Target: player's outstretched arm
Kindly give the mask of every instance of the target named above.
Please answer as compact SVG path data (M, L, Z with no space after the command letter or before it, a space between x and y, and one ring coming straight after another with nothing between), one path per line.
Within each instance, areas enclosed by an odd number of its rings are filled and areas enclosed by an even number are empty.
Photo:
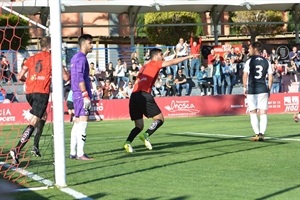
M195 58L197 56L199 56L199 54L192 54L194 55L190 55L183 57L179 57L168 61L164 61L162 65L162 67L166 67L177 64L183 61L188 59Z

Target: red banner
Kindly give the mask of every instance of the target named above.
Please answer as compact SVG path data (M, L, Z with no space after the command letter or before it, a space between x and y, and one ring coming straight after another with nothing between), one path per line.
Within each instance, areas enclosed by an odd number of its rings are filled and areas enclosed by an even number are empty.
M177 117L200 116L234 115L239 115L248 113L246 99L244 95L221 95L219 96L207 96L199 97L201 96L173 97L159 97L155 99L165 117ZM92 120L102 120L125 119L129 119L129 107L128 109L129 100L117 100L105 100L95 101L93 107L90 118ZM272 94L269 100L269 108L268 113L288 113L297 112L299 109L299 103L300 93L281 93L279 94Z
M226 52L228 53L230 52L232 47L236 48L235 49L235 53L241 53L242 45L243 44L232 44L234 45L228 44L224 44L226 45L219 45L213 46L213 48L216 54L218 54L222 56L223 57Z
M178 117L201 116L234 115L239 115L248 113L247 108L247 103L244 95L221 95L219 96L205 96L161 97L155 98L156 101L165 117ZM115 99L111 100L106 100L94 101L90 117L91 120L105 120L126 119L130 119L128 105L130 100L126 99L121 100ZM299 105L300 93L281 93L279 94L272 94L269 100L269 108L268 113L272 114L281 113L291 113L299 111ZM28 123L26 116L30 108L28 103L11 103L7 104L0 104L0 124L17 124ZM48 121L52 121L52 114L51 103L49 103L48 110ZM65 110L65 121L69 121L69 116L67 113L67 108L65 104L64 108Z

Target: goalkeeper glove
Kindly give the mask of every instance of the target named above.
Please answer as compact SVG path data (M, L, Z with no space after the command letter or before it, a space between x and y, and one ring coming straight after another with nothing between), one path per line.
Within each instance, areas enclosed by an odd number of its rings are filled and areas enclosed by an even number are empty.
M87 110L91 109L91 101L87 91L83 91L85 92L82 92L82 94L84 105L84 109Z

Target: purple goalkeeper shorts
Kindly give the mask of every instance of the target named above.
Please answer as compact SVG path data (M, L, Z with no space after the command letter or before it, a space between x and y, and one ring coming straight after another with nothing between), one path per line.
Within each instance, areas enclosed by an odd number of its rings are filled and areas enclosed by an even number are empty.
M82 96L81 98L75 99L73 99L74 109L74 113L75 117L84 116L85 116L89 115L89 111L84 109L84 104Z

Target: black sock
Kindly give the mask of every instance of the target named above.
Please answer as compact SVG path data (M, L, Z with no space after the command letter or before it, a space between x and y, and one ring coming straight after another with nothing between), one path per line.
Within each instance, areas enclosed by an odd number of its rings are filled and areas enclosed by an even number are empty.
M149 128L146 132L147 134L148 132L148 136L151 136L164 122L161 120L157 120L153 121Z
M34 139L34 145L38 150L39 148L39 144L40 138L42 134L44 126L46 122L45 120L40 120L37 125L36 129L36 133Z
M22 138L21 138L16 147L17 154L18 153L21 151L21 150L26 144L30 138L32 134L34 131L34 127L32 125L28 125L25 129L22 134Z
M130 144L141 131L141 129L137 127L136 127L132 129L126 141L130 142Z
M73 122L74 113L71 113L70 116L70 122Z

